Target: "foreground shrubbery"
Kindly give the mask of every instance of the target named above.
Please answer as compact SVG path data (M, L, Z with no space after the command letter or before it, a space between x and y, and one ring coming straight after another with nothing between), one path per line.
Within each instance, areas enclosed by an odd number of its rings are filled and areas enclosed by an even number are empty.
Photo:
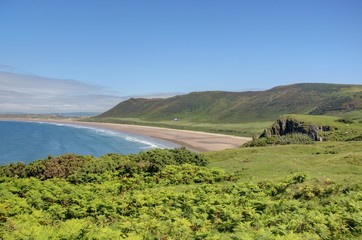
M276 182L243 183L238 181L238 174L226 174L223 170L206 168L207 160L201 155L189 152L183 148L174 150L156 150L128 156L111 154L98 158L67 155L51 158L27 165L10 165L1 168L0 189L0 239L183 239L351 239L360 237L362 233L361 205L362 197L360 186L351 185L347 186L336 184L329 180L308 180L305 174L296 174Z
M46 159L35 161L27 165L21 162L16 163L12 163L6 166L0 167L0 176L25 178L28 177L35 177L43 180L53 178L67 178L72 175L101 174L107 172L117 172L121 175L131 175L138 172L154 173L160 171L160 169L167 165L180 165L188 163L198 166L206 166L209 162L203 155L194 153L189 151L184 148L178 148L176 149L167 150L161 149L155 149L137 154L125 155L110 153L99 158L95 158L91 156L84 156L72 154L67 154L56 157L50 156Z

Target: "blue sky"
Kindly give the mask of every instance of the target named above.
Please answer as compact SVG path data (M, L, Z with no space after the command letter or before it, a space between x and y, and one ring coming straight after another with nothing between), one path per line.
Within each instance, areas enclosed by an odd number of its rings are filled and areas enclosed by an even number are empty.
M249 89L267 89L275 86L303 82L320 82L362 84L362 1L358 0L292 0L252 0L248 1L218 0L183 0L153 1L129 0L83 0L0 0L0 71L17 79L22 79L38 77L44 81L48 78L50 83L65 80L73 80L85 85L99 88L99 94L121 97L127 96L212 90L239 91ZM16 92L14 85L12 91Z

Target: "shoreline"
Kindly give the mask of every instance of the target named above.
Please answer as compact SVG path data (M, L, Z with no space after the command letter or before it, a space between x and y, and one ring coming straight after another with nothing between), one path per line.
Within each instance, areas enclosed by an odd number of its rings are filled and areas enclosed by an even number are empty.
M30 118L0 118L0 120L5 121L41 122L57 123L91 127L110 130L120 132L127 134L134 134L164 140L185 147L190 150L201 152L218 151L228 149L237 148L246 142L250 141L251 138L226 135L186 130L173 129L148 126L134 125L110 123L92 122L81 122L74 119L52 119Z

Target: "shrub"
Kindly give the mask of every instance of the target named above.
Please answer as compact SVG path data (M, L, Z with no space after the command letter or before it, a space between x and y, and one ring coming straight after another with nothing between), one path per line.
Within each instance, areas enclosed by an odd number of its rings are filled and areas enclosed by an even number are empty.
M92 157L80 156L81 155L71 154L67 154L52 158L45 162L45 166L46 168L43 173L43 179L47 179L56 177L59 178L66 178L72 174L85 164L87 160L88 161L92 159Z
M362 133L361 135L350 138L345 141L362 141Z
M0 176L3 177L18 177L23 178L21 177L26 177L26 166L25 164L21 162L16 162L18 163L11 163L5 166L1 166L0 169Z
M79 183L93 181L98 181L103 178L95 175L101 175L108 172L115 173L121 176L126 175L131 176L136 173L144 172L153 173L159 172L163 168L168 165L175 165L190 164L198 166L206 166L208 162L207 158L201 154L189 151L185 148L178 148L176 149L154 149L136 154L132 154L127 156L113 153L107 154L99 158L95 158L91 156L82 156L74 154L66 154L55 157L49 156L48 159L39 160L26 164L19 162L0 167L0 177L18 177L22 178L31 177L35 177L43 180L53 178L67 178L72 175L71 180L74 183Z
M282 145L293 144L312 144L314 141L306 134L302 134L299 133L295 134L288 134L280 137L279 142L276 143Z
M351 119L345 118L341 118L334 121L348 124L352 124L355 122Z
M185 148L177 148L175 149L155 149L143 152L136 154L129 155L131 160L137 163L138 167L145 171L152 173L158 172L162 168L167 165L181 165L186 163L193 164L199 166L205 166L209 163L205 156L200 154L189 151Z
M255 139L241 146L245 147L258 147L274 145L278 145L299 144L312 144L314 141L306 134L296 133L292 133L294 134L289 134L281 136L277 136L263 137Z

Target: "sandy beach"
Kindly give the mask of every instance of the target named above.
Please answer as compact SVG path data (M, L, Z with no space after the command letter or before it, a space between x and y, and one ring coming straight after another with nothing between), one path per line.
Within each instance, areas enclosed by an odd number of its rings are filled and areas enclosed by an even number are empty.
M1 120L31 121L36 122L43 122L60 123L85 126L116 131L120 131L126 133L142 135L158 139L169 141L185 147L191 150L203 152L212 151L216 151L233 148L238 148L244 143L251 140L251 138L243 137L238 137L227 135L209 133L192 131L145 126L121 124L89 122L81 122L70 119L44 119L22 118L2 118Z

